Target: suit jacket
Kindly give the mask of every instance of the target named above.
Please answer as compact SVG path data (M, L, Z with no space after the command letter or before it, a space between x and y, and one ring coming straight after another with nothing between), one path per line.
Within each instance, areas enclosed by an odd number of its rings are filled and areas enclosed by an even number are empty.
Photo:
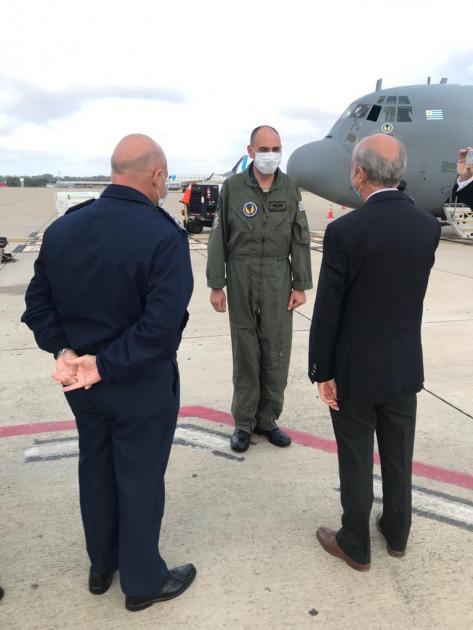
M374 195L361 207L329 224L324 237L324 250L310 335L309 362L309 377L312 382L321 382L336 378L339 399L375 403L388 402L420 391L423 383L423 366L421 342L421 323L424 297L440 234L440 223L432 216L415 206L406 194L396 191L385 191Z
M458 183L455 183L452 189L452 197L457 199L460 202L465 204L473 209L473 182L472 182L460 190L458 190Z
M188 317L187 308L192 292L193 282L187 234L164 210L157 208L141 193L133 188L112 184L106 188L99 199L76 207L55 221L45 232L41 249L35 264L34 274L26 293L26 310L21 320L33 330L39 348L54 354L64 347L70 347L79 354L96 354L98 369L103 381L121 381L136 378L150 371L158 360L175 358Z

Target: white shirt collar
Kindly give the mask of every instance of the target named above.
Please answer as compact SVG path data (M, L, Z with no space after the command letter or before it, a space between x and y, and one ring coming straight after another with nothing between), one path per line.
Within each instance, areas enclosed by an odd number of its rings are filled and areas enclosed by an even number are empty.
M462 190L464 188L473 182L473 177L472 177L467 180L461 182L459 178L457 180L458 187L458 191Z
M365 200L365 203L369 199L374 195L380 193L388 191L394 191L398 192L400 191L396 188L390 188L392 187L388 188L379 189L370 194Z

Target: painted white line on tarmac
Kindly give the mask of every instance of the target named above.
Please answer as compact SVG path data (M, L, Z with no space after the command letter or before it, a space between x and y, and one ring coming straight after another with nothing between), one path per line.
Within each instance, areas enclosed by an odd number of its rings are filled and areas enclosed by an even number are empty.
M416 514L473 531L473 502L432 490L414 485L412 491L413 509ZM45 461L78 456L79 452L77 439L66 438L33 445L25 451L25 462ZM215 451L216 450L223 454L230 453L228 438L208 432L204 429L176 426L175 438L191 446L197 446ZM375 501L378 503L382 502L382 483L379 475L375 475L373 482Z
M69 440L65 441L56 441L51 443L37 444L29 448L25 452L25 461L27 462L56 459L64 457L68 457L77 456L79 453L78 440Z
M25 461L28 462L59 459L60 458L78 456L79 452L78 439L72 439L68 438L66 439L36 444L25 451ZM210 449L217 449L221 451L229 451L228 444L228 439L197 429L192 429L184 428L177 426L175 434L175 438L183 440L191 445L199 446Z
M414 486L412 492L412 498L413 510L420 515L427 516L443 522L460 525L465 528L473 530L473 502L471 502L432 491ZM374 478L374 495L378 502L382 502L382 483L380 478Z
M175 434L175 438L180 438L190 443L207 448L217 448L226 451L228 450L228 439L199 430L196 430L184 428L177 426Z

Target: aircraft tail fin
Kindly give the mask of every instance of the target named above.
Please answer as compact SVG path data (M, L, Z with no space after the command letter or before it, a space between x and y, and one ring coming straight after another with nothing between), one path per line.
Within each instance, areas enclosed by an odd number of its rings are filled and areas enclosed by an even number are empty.
M240 173L245 171L248 165L250 160L249 156L245 154L245 155L241 156L237 162L230 171L227 172L223 174L225 177L229 177L235 174Z

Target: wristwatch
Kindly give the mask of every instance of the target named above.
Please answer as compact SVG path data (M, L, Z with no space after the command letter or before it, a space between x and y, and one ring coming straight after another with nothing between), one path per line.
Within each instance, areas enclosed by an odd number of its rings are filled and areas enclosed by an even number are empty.
M63 348L54 354L54 357L56 360L64 354L69 351L73 351L71 350L73 349L65 347L67 348Z

